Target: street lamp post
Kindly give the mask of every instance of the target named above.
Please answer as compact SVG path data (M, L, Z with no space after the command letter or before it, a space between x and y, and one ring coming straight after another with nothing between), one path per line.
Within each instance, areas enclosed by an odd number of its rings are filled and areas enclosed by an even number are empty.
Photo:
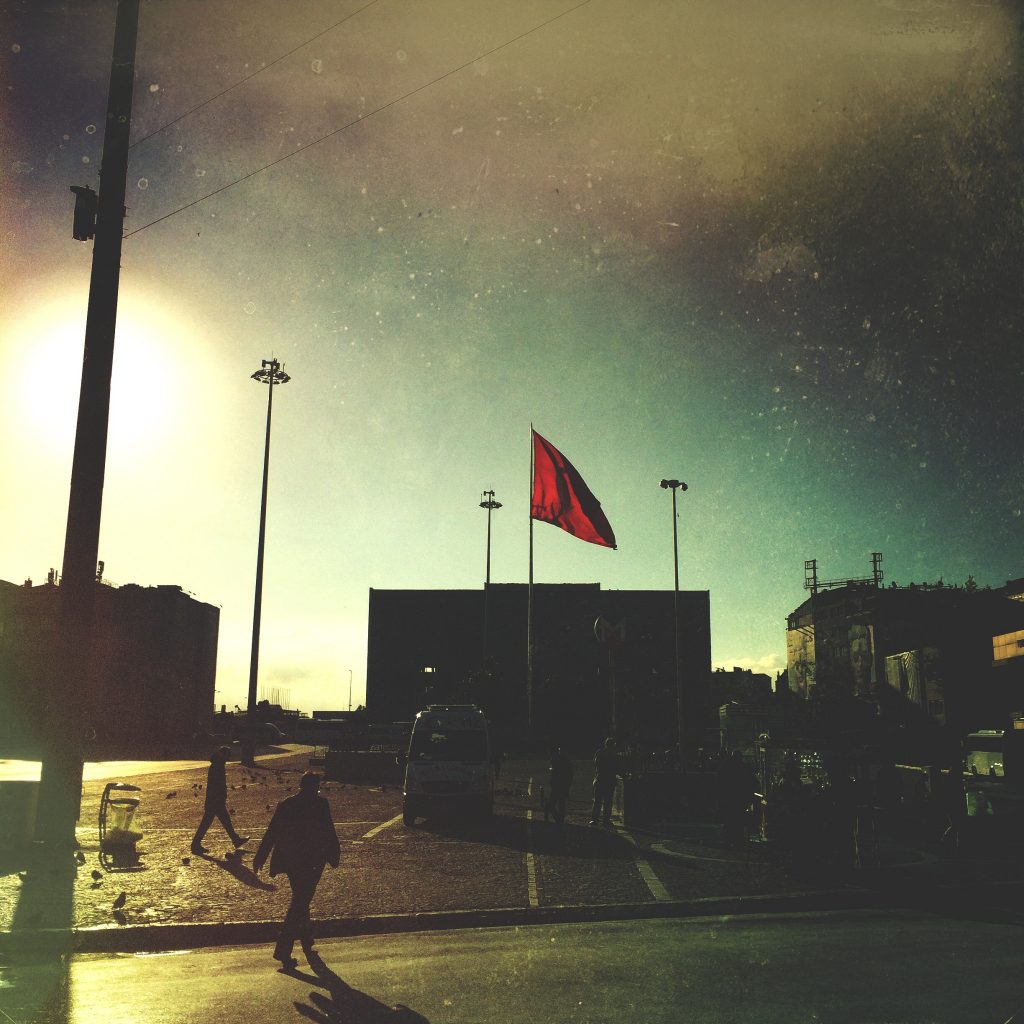
M483 491L480 507L487 510L486 566L485 571L483 629L483 671L487 671L489 651L489 597L491 554L491 520L492 512L502 507L502 503L495 500L495 494L494 490Z
M679 591L678 535L677 524L677 490L687 491L688 487L686 483L673 479L663 479L659 485L664 489L672 489L672 518L673 540L674 576L673 607L674 644L674 665L677 713L677 725L680 768L683 762L684 736L684 704L681 677L679 613L678 605Z
M248 693L246 729L243 734L242 762L250 767L254 764L255 750L255 737L254 733L256 706L264 555L272 409L272 399L275 386L283 385L291 379L275 357L270 360L262 360L260 369L251 375L251 379L268 385L268 396L260 519L255 589L251 654Z
M349 676L349 688L348 709L350 713L352 710L352 692L353 672L352 668L348 670Z

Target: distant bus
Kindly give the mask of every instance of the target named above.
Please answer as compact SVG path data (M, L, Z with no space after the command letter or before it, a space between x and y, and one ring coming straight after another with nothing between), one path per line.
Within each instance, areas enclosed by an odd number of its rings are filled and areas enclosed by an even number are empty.
M486 717L481 709L474 705L432 705L417 714L413 724L407 752L398 759L404 766L403 793L403 820L406 826L413 826L417 817L429 817L436 812L473 816L489 822L493 812L495 764Z
M969 734L964 742L963 776L968 828L977 833L981 842L987 838L1024 840L1024 729L992 729Z

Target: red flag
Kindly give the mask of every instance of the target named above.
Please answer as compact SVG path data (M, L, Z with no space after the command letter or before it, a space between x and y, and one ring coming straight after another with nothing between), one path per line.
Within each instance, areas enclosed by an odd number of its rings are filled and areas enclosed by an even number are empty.
M534 457L533 488L531 503L531 518L553 524L584 541L616 549L614 533L598 501L573 465L550 442L532 430Z

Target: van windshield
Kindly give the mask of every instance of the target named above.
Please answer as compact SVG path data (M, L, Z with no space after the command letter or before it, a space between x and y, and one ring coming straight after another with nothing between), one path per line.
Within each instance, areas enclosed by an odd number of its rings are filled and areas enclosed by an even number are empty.
M431 728L414 730L410 747L409 758L414 761L476 761L481 762L487 760L487 744L485 731L478 729L470 730Z

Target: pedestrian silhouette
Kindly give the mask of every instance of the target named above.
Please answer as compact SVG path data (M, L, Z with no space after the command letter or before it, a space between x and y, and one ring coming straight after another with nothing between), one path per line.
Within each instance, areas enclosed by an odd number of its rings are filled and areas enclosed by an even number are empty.
M772 793L768 809L769 835L778 842L784 869L793 874L805 874L816 854L813 830L813 803L811 791L802 781L800 763L795 755L789 753L784 760L781 782Z
M605 741L603 746L597 750L594 757L595 773L593 786L594 796L590 825L597 825L599 822L609 827L611 823L612 800L618 780L618 760L613 740L610 736Z
M299 792L279 803L254 858L253 871L258 873L269 856L271 877L283 872L289 879L292 896L273 954L286 970L293 970L298 964L291 954L297 937L308 959L313 947L313 936L310 918L310 904L326 863L336 868L340 859L340 848L327 799L318 794L320 776L308 771L301 779Z
M553 750L550 761L549 791L544 808L545 821L551 816L559 827L563 825L566 814L567 802L573 778L573 769L570 759L561 746Z
M208 851L201 843L215 817L219 820L236 849L248 842L248 837L242 837L235 831L226 804L227 797L226 762L231 749L222 745L213 754L208 772L204 803L204 813L191 844L191 851L195 854L200 855Z
M754 801L757 787L757 779L751 768L746 765L741 751L735 750L721 762L718 774L718 790L719 810L723 823L726 844L732 846L742 846L746 839L746 825L750 809Z

